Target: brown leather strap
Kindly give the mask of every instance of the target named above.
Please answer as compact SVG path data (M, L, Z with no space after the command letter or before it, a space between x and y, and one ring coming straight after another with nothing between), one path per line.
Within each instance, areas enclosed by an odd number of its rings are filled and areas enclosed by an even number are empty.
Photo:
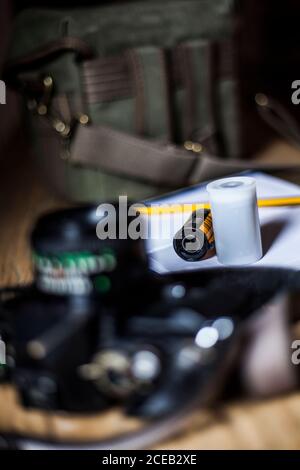
M4 74L4 78L7 83L17 88L24 88L25 84L27 88L28 83L23 81L20 76L20 73L30 70L45 61L55 56L64 52L71 51L75 53L80 60L85 60L90 59L93 55L93 51L87 43L81 39L76 37L67 36L51 42L46 45L36 49L29 54L16 59L6 64Z
M76 133L71 150L71 161L75 163L100 169L109 172L137 179L161 186L178 187L186 184L189 180L196 161L194 154L181 149L173 145L162 144L156 141L152 141L133 136L102 126L80 126Z
M42 60L50 59L52 55L66 51L72 51L76 52L81 59L86 59L91 58L93 54L92 50L88 44L80 38L76 37L67 36L51 42L50 42L45 46L39 48L27 55L8 63L5 68L9 71L14 71L14 72L27 66L33 67L37 63Z
M254 169L270 171L281 170L300 169L300 163L283 163L264 161L231 159L225 160L205 153L197 154L173 145L167 145L123 133L104 126L80 126L75 134L71 150L70 161L87 167L91 167L126 177L148 182L160 186L167 186L171 188L176 188L197 183L203 180L249 169Z
M169 91L169 76L165 50L159 47L153 46L142 46L128 50L127 54L131 69L131 78L135 94L136 133L141 136L163 140L166 142L172 141L172 124L171 107Z
M214 48L215 44L210 40L197 39L185 42L179 47L181 59L183 66L183 78L185 89L185 102L183 106L184 121L183 124L184 130L183 134L184 140L190 140L199 142L211 151L216 151L215 145L217 129L216 116L214 110L215 69L215 64L213 58Z
M82 65L82 76L84 93L86 103L91 104L107 101L111 101L115 99L120 99L129 97L133 95L132 83L129 77L129 71L128 62L124 54L117 56L104 58L100 58L83 62Z
M132 67L130 54L126 51L125 53L109 57L100 57L82 62L82 69L83 83L85 90L87 102L90 103L109 100L109 94L114 100L116 93L116 99L122 96L126 97L134 95L134 90L132 84ZM179 87L183 85L183 79L182 61L178 54L179 47L176 48L170 52L170 66L172 70L170 74L170 78L174 83L175 87Z
M133 49L121 54L109 57L104 57L88 60L82 62L82 71L83 87L85 95L85 102L91 104L106 101L131 97L135 96L135 78L132 72L132 55L129 53L135 50ZM184 80L184 76L181 58L178 53L179 47L169 52L169 65L172 71L168 74L173 87L177 88L183 85Z

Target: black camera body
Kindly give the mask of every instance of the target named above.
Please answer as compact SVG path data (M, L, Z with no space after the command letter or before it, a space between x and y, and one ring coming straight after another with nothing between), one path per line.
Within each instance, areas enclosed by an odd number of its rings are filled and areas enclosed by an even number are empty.
M168 415L191 403L212 398L229 363L241 321L268 300L291 279L291 275L279 270L213 270L194 273L180 273L168 276L157 276L149 268L143 239L120 238L101 240L96 235L96 224L106 216L93 205L48 214L39 219L32 233L31 241L36 278L32 285L21 288L3 290L0 314L0 335L6 346L6 366L2 368L1 383L10 382L16 386L25 407L83 413L100 411L116 404L124 405L126 413L151 419ZM122 219L120 215L116 223L121 225Z

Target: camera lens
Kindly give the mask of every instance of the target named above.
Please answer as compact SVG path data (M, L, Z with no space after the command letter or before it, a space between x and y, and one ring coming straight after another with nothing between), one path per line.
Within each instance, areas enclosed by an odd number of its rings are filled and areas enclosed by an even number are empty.
M147 269L147 261L145 253L143 239L131 239L127 230L130 222L137 217L128 217L127 206L122 208L106 203L103 208L95 206L86 206L58 211L44 216L39 219L32 234L32 245L37 287L40 291L57 295L105 295L119 290L121 286L125 286L129 280L139 275Z

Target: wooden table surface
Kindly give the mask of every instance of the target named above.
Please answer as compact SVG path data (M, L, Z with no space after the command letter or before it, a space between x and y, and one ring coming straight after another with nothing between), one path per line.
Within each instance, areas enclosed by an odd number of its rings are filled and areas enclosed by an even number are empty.
M300 392L295 392L291 394L261 401L250 401L245 398L225 404L220 409L209 412L200 412L189 431L171 440L159 444L156 448L181 449L300 449ZM26 282L30 280L32 275L27 237L34 220L41 213L49 209L64 206L66 202L59 199L44 186L30 161L20 152L14 153L10 152L1 167L0 176L1 183L0 210L0 284L4 285L19 282ZM265 156L271 155L281 157L285 155L299 161L299 152L283 143L278 143L266 152ZM106 425L120 429L126 429L126 424L117 413L112 415Z

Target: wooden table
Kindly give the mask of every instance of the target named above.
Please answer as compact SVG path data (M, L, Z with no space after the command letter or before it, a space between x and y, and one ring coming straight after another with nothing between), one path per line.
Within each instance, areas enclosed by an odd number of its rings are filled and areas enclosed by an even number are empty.
M211 412L199 413L189 431L167 442L162 443L156 448L192 449L300 449L300 393L296 392L291 394L262 401L249 401L245 398L225 405L218 409ZM48 209L64 206L66 202L55 197L43 184L30 161L22 152L11 151L1 167L0 177L1 181L0 216L0 285L12 283L29 281L32 275L30 261L30 254L27 242L28 234L35 218L41 213ZM283 143L277 143L263 155L281 158L286 155L290 158L299 160L299 152ZM119 429L127 430L127 424L116 411L103 416L103 423L106 430Z

